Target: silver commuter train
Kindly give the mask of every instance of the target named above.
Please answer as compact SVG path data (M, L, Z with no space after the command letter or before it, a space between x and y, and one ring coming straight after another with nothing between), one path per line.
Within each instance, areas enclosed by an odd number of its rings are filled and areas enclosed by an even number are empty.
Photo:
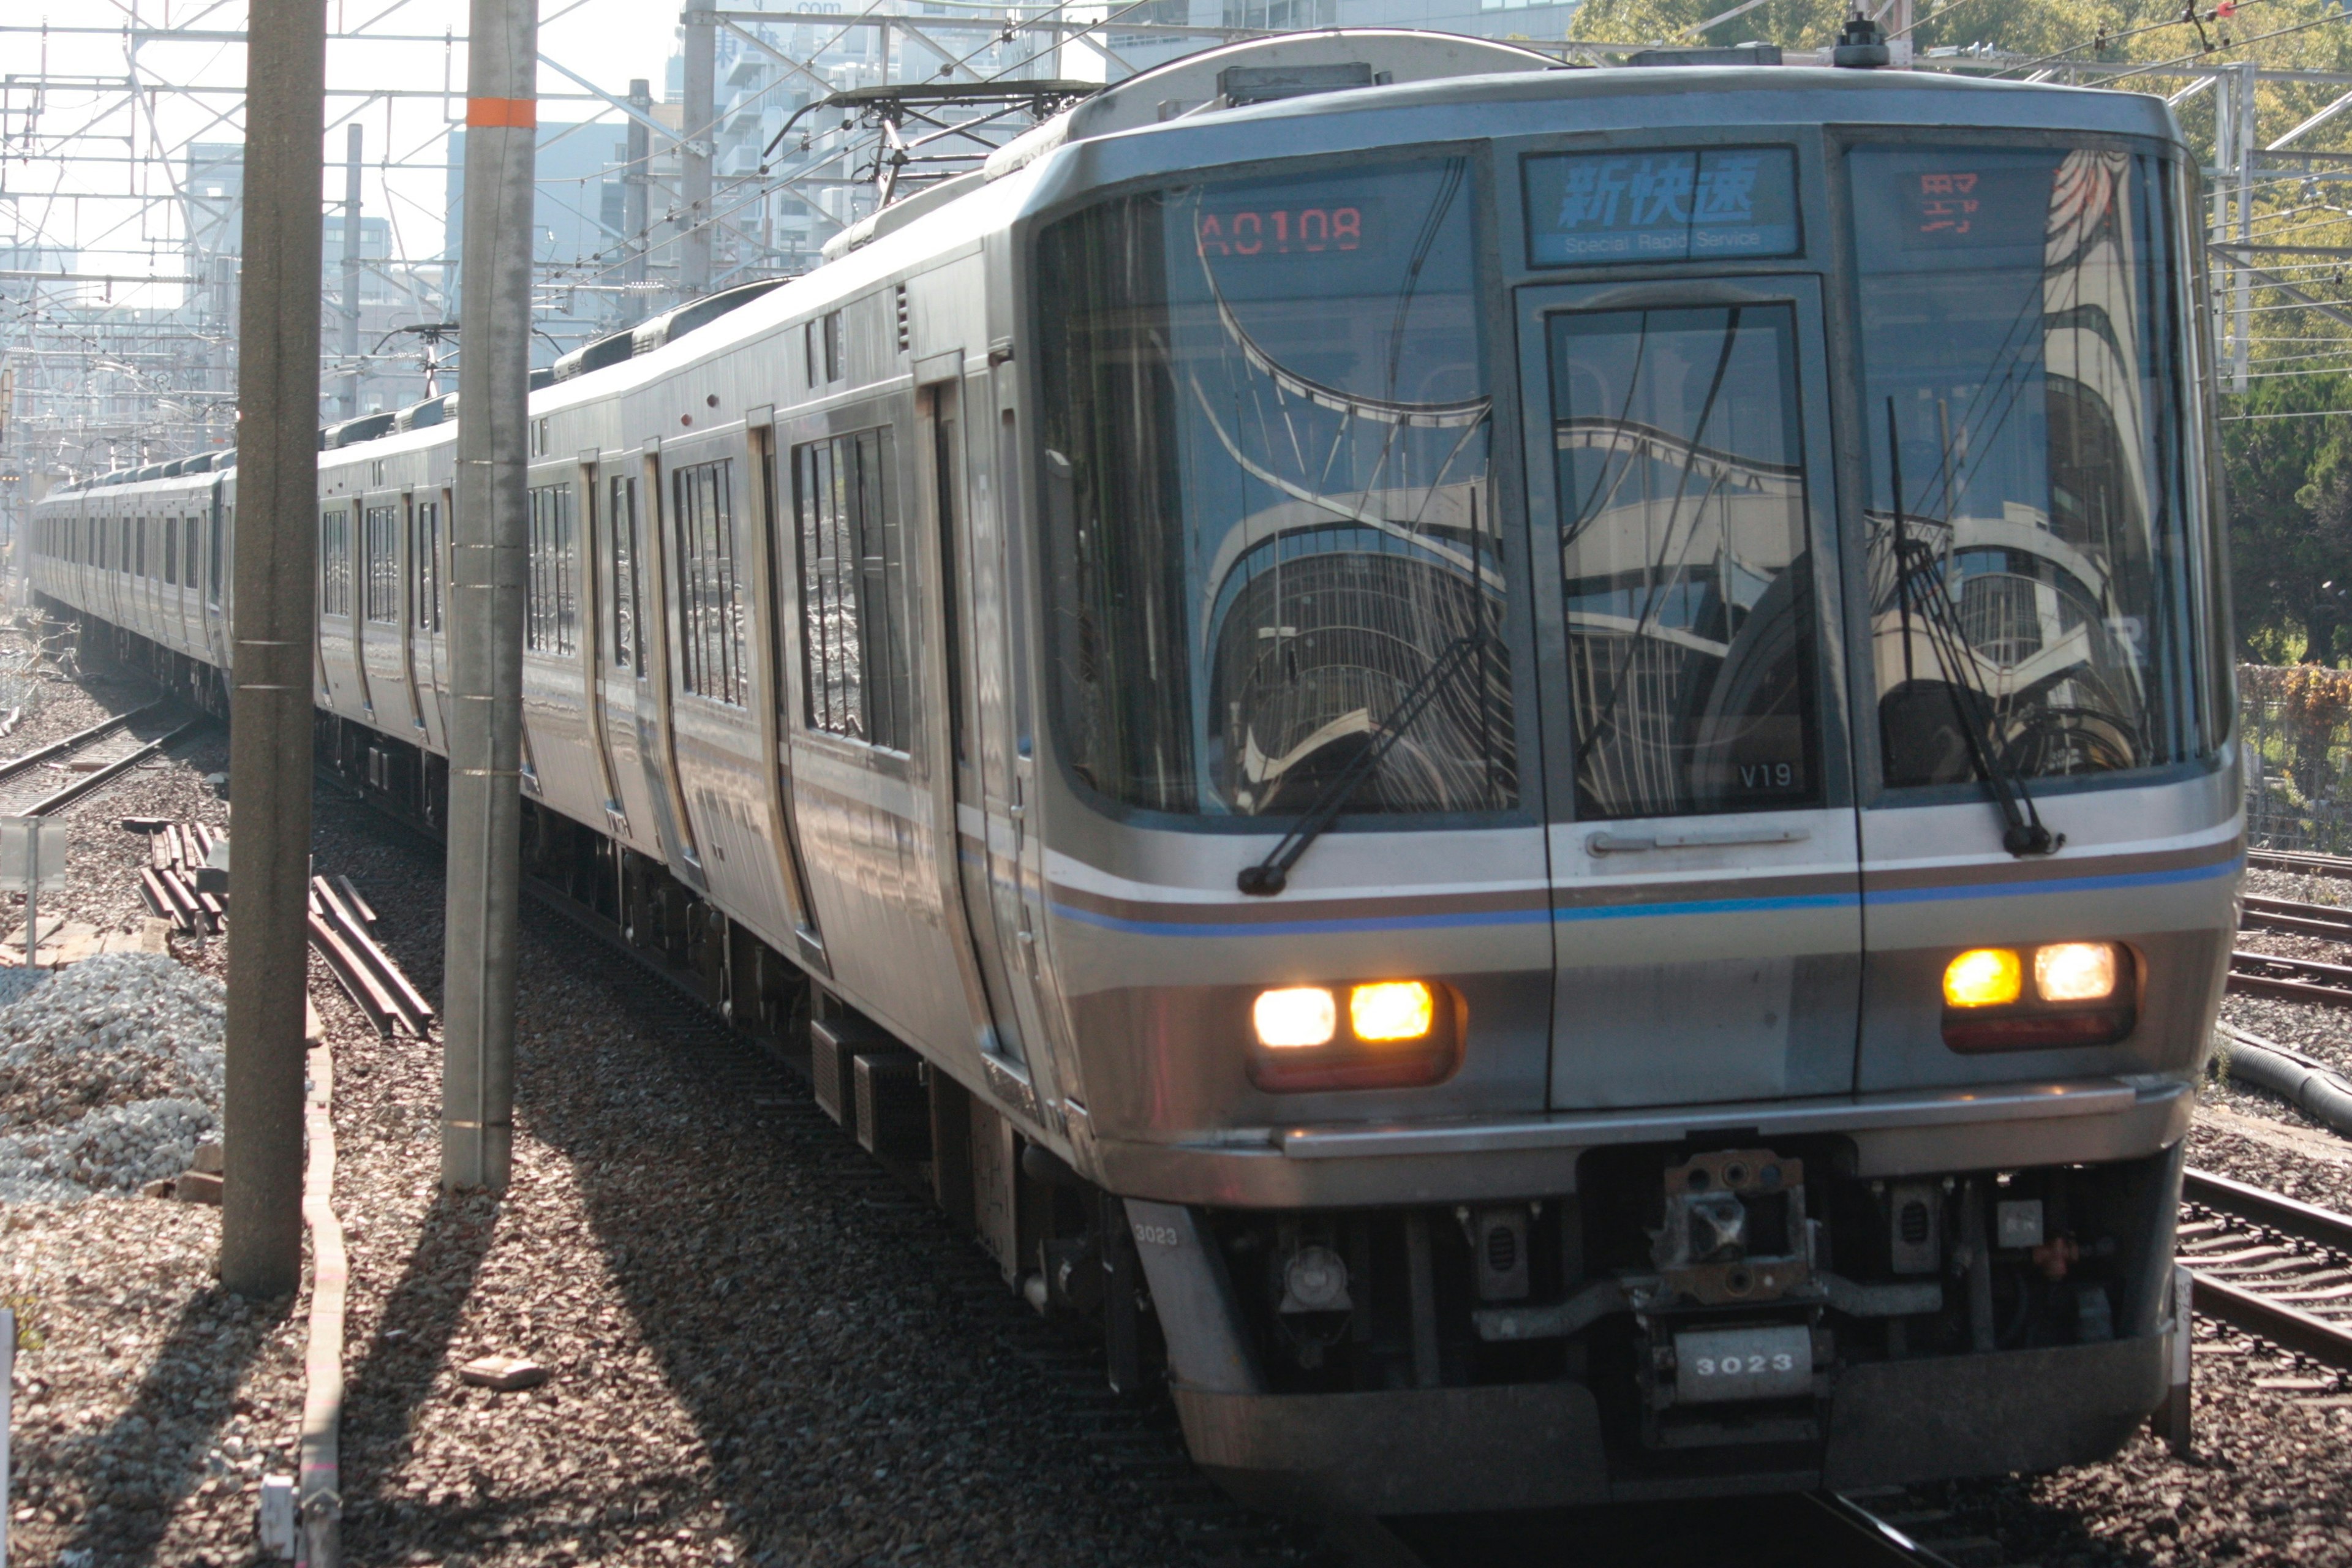
M2061 1465L2109 1453L2161 1398L2178 1171L2228 953L2242 845L2193 156L2153 98L1872 70L1562 68L1509 47L1426 35L1332 32L1234 45L1134 77L844 235L810 276L700 304L575 354L533 398L526 774L532 869L705 978L738 1022L805 1043L820 1095L874 1147L920 1168L1040 1308L1099 1315L1118 1382L1163 1360L1194 1457L1252 1500L1404 1512L1909 1480ZM334 431L322 456L317 680L324 742L373 787L432 815L444 743L442 615L454 428L432 405ZM34 586L202 692L217 692L235 470L199 462L72 486L38 509Z

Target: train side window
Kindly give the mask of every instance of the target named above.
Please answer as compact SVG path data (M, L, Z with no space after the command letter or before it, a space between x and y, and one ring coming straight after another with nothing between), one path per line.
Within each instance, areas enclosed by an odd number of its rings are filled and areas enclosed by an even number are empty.
M120 522L119 557L114 565L114 570L120 573L130 574L133 568L133 547L134 520L125 516Z
M148 555L148 519L141 518L132 522L126 520L126 527L131 529L133 541L131 555L133 575L142 578L149 576Z
M172 518L159 519L163 538L163 581L167 584L177 585L179 575L178 520Z
M812 389L840 380L845 372L845 339L843 311L836 310L803 324L803 356L806 379Z
M576 587L578 574L576 530L572 488L568 482L531 489L525 647L530 651L560 656L577 650Z
M909 669L904 603L904 542L889 474L892 434L883 427L796 446L793 455L794 506L802 595L802 650L808 727L901 752L908 750L912 731Z
M681 684L688 692L733 706L744 706L747 692L745 611L736 521L731 500L731 459L680 468L672 474L677 560L679 565L677 593L682 658Z
M209 537L209 572L206 599L208 605L217 608L223 601L224 561L226 524L224 516L216 513L211 520Z
M390 505L366 508L364 515L365 581L364 618L374 624L396 624L399 618L397 565L397 509Z
M199 585L201 559L199 552L199 520L193 516L183 519L183 543L184 585L191 587Z
M441 606L439 590L439 510L437 502L419 502L415 509L415 531L412 542L411 565L415 622L418 629L432 632L441 630Z
M349 617L352 608L351 517L348 509L331 509L322 514L320 552L321 576L320 609L321 614Z
M636 480L633 476L616 475L610 479L609 538L610 577L613 586L612 650L614 666L620 668L643 668L638 607Z

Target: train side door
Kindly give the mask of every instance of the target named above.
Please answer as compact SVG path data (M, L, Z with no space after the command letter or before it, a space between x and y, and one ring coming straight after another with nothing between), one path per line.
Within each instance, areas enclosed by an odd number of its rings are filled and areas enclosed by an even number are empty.
M642 511L641 531L647 591L643 606L653 614L645 630L646 658L636 675L639 752L662 853L671 870L698 892L709 889L690 832L675 755L675 709L671 689L680 653L675 582L679 568L666 524L673 520L662 492L667 468L657 437L646 443L640 494Z
M921 429L927 440L930 498L936 527L941 616L939 663L953 798L951 851L940 857L951 907L960 912L974 959L971 977L989 1034L982 1047L1016 1062L1023 1060L1022 1036L1006 956L1013 938L1000 927L991 883L999 860L988 851L990 814L982 758L988 731L980 712L974 626L972 532L965 458L966 429L961 415L960 353L946 376L926 390ZM1002 762L1002 742L993 749Z
M1033 818L1035 787L1031 706L1023 669L1023 639L1029 624L1015 540L1024 513L1019 486L1021 439L1012 366L967 378L964 404L988 417L981 428L967 432L965 448L971 486L964 549L969 567L971 662L966 668L976 772L979 841L991 923L980 926L982 947L995 950L1005 994L994 1000L1001 1054L1021 1069L1021 1082L1008 1089L1014 1099L1034 1096L1039 1116L1051 1122L1056 1094L1039 989L1044 966L1043 854ZM980 442L990 443L984 468Z
M209 489L205 519L204 619L206 644L214 667L225 675L228 668L228 643L225 606L227 599L226 576L231 559L227 540L229 507L226 480L215 479Z
M412 557L415 573L415 625L431 699L419 703L431 746L446 754L448 742L447 688L450 669L446 644L447 586L452 562L450 538L454 494L449 487L435 487L420 495L412 516L415 531Z
M617 811L614 831L642 847L651 846L655 816L640 731L638 687L645 676L647 650L645 525L638 464L627 454L617 454L599 463L600 500L595 510L600 664L592 686L602 710L604 734L614 792L608 814Z
M419 657L430 633L429 612L422 589L428 572L426 548L417 525L419 499L414 490L403 490L399 500L397 516L400 574L395 607L401 624L397 642L401 679L410 693L410 725L420 735L429 734L425 713L427 702L425 681L430 671L429 647Z
M605 536L612 525L604 510L598 451L591 447L579 452L581 505L579 547L583 577L580 591L582 609L578 648L585 716L595 781L609 828L616 835L625 836L625 815L619 799L616 773L600 677L609 657L607 644L612 626L604 610L609 597L605 578Z
M1550 1103L1556 1110L1748 1101L1852 1090L1862 959L1858 844L1838 643L1841 617L1820 283L1809 276L1525 289L1518 317L1538 632L1542 657L1556 977Z

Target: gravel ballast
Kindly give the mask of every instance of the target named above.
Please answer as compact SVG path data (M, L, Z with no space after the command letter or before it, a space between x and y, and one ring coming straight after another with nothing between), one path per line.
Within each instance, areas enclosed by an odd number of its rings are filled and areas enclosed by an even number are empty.
M110 954L89 959L46 977L39 972L8 971L16 996L0 1008L0 1201L73 1201L99 1192L128 1193L189 1169L198 1142L216 1135L223 1082L224 984L159 954Z

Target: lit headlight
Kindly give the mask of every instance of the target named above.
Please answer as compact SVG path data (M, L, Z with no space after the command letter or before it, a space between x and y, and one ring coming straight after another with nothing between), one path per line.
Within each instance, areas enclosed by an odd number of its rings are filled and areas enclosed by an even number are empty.
M2129 948L2112 942L2066 942L2018 948L1981 948L1962 952L1948 963L1944 973L1942 1036L1948 1048L1964 1052L2059 1048L2111 1045L2128 1037L2137 1024L2133 961Z
M1267 990L1255 998L1254 1021L1259 1044L1269 1048L1299 1048L1319 1047L1330 1042L1337 1031L1337 1006L1333 993L1322 987L1304 986Z
M1417 1040L1430 1034L1434 1016L1434 996L1429 984L1417 981L1361 984L1351 988L1349 998L1350 1025L1355 1035L1361 1041L1379 1043Z
M2019 954L2012 950L1990 948L1967 951L1950 961L1944 974L1943 989L1946 1005L1958 1009L2004 1005L2016 1002L2022 993L2022 965Z
M1439 1083L1453 1073L1460 1059L1468 1013L1460 994L1440 983L1417 980L1382 980L1337 986L1284 986L1256 993L1250 1020L1255 1041L1248 1054L1248 1074L1256 1088L1276 1092L1412 1088ZM1347 994L1344 1012L1339 1005L1341 989Z
M2035 990L2045 1002L2086 1002L2105 999L2116 991L2117 964L2114 944L2105 942L2067 942L2042 946L2036 951L2034 960Z

